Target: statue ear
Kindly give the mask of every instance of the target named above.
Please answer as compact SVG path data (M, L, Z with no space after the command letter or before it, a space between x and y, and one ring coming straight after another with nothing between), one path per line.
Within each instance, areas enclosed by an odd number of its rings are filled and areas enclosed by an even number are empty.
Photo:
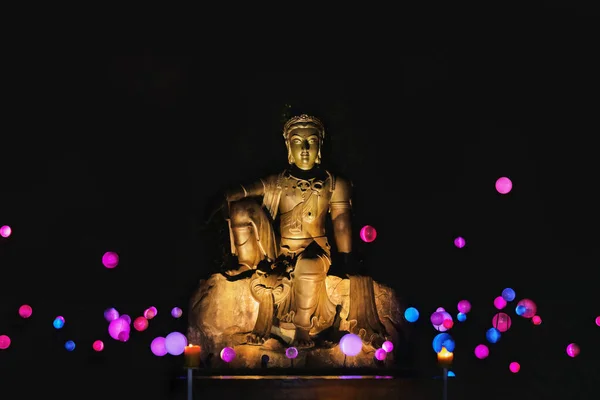
M288 163L291 164L289 165L294 164L294 159L292 153L290 149L289 142L287 139L285 142L288 154Z

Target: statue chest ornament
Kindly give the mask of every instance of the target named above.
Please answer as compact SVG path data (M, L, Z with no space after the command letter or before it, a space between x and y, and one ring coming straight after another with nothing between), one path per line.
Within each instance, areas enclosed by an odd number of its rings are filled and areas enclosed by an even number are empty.
M321 213L321 208L325 208L328 199L322 197L330 193L326 189L327 182L314 178L307 180L289 176L283 188L283 208L289 211L282 213L283 226L288 228L291 233L301 233L303 223L309 224L313 223Z

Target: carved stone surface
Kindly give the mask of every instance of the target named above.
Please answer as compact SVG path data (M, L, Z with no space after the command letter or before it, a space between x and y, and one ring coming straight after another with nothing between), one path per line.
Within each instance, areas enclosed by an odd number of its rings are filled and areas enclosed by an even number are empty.
M230 367L249 368L260 368L263 355L269 356L269 367L289 367L292 361L286 358L285 351L295 332L275 325L271 330L272 338L261 345L246 345L246 337L253 329L258 313L258 303L252 295L249 283L252 277L229 282L222 274L214 274L205 280L201 280L197 290L191 299L188 334L188 342L202 346L202 356L204 360L210 358L212 366L224 366L219 356L221 349L227 346L235 348L236 358L231 362ZM336 341L324 341L313 348L300 351L294 362L294 367L320 368L333 367L373 367L375 348L367 342L363 346L363 351L355 357L344 357ZM379 319L386 329L389 340L397 344L401 338L403 308L392 289L373 280L373 290ZM341 307L339 314L339 327L333 326L334 320L329 322L340 336L348 332L356 333L362 336L363 332L353 331L353 324L347 320L350 308L350 279L328 275L326 281L327 292L332 302ZM394 352L387 355L386 362L393 362Z

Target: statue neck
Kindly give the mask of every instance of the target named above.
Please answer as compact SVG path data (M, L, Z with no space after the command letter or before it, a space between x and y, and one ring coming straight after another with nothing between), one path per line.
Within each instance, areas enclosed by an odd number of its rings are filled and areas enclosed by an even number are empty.
M314 167L309 170L303 170L299 168L295 165L291 165L288 170L291 175L297 178L301 179L308 180L312 178L316 178L321 177L326 175L325 170L321 169L319 165L315 165Z

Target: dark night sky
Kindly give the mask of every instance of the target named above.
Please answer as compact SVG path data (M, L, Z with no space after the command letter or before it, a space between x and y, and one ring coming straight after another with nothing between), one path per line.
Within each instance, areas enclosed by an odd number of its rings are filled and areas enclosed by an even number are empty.
M425 320L438 305L454 310L459 299L469 297L476 309L470 326L456 328L457 346L470 355L490 324L493 298L510 285L519 296L535 299L545 323L534 331L529 321L516 320L513 338L496 345L505 351L483 362L457 361L464 374L504 373L508 360L518 354L523 366L549 360L552 366L523 374L569 373L600 356L594 319L600 312L600 303L596 290L598 258L597 157L593 142L597 129L598 66L588 18L573 14L568 26L540 22L538 28L510 37L497 30L481 41L466 34L448 35L397 58L380 56L367 68L317 70L222 68L215 63L207 65L205 55L168 56L149 45L125 55L48 56L43 54L12 58L4 87L11 104L6 106L1 147L0 225L12 225L14 236L0 242L0 334L10 332L14 345L0 356L0 367L25 367L39 357L32 347L43 349L43 359L71 369L84 365L99 369L143 364L155 370L177 366L176 361L155 358L148 349L152 337L185 328L185 316L178 322L164 315L174 306L184 307L198 280L207 276L212 249L204 244L200 225L213 198L227 185L281 170L287 163L279 118L284 104L323 118L327 132L324 164L354 181L355 226L372 224L380 236L372 244L357 243L356 251L375 278L394 287L406 303L421 309L424 320L415 326L415 352L433 358L430 345L434 333ZM101 313L111 305L133 316L154 304L163 315L146 333L115 350ZM106 250L118 251L122 262L115 270L104 270L99 261ZM509 175L515 185L512 193L502 197L493 189L496 178ZM14 316L22 303L32 304L34 316L25 323ZM572 361L563 352L570 340L582 345L581 357ZM108 349L99 356L88 349L95 338L104 338ZM69 322L61 332L50 326L55 315L64 315ZM70 337L80 346L72 355L61 346ZM467 238L467 247L458 251L451 242L457 235ZM419 367L431 367L429 360L417 362Z

